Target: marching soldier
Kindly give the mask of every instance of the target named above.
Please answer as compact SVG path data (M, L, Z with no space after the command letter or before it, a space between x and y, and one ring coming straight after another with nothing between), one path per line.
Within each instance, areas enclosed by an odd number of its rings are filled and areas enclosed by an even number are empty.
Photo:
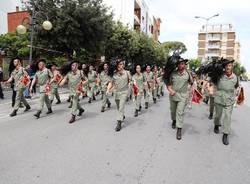
M154 82L152 94L154 103L156 103L156 101L158 93L159 86L158 79L159 74L158 67L156 66L154 66L153 72L154 78Z
M138 116L138 112L141 111L142 106L141 105L142 98L143 96L144 84L145 80L144 76L141 72L141 67L142 66L138 65L136 67L136 72L133 76L132 78L133 82L133 90L134 88L133 92L135 101L135 112L134 116L136 117Z
M230 134L231 128L231 117L236 97L236 90L239 86L239 82L237 77L233 72L233 62L235 61L224 60L225 64L224 65L225 70L224 75L221 76L216 84L216 91L214 95L215 109L214 127L214 131L217 135L219 132L219 128L221 125L221 121L223 124L223 134L222 141L224 145L229 145L228 134ZM222 117L223 113L225 115Z
M163 86L164 88L163 75L164 75L163 68L160 68L158 74L158 76L157 81L159 86L158 87L158 92L157 90L158 96L157 94L158 98L159 98L164 95L164 94L163 90L164 92Z
M188 85L193 83L193 80L186 68L186 62L188 61L181 58L179 58L176 64L177 64L177 70L172 73L170 80L170 84L167 85L167 88L170 94L169 96L170 102L170 107L172 123L172 127L174 130L177 126L177 132L176 136L177 140L180 140L182 136L181 131L182 131L183 121L184 112L187 102L189 98L188 89Z
M213 119L214 109L215 109L214 100L214 92L215 88L212 82L210 77L208 75L207 77L203 83L202 89L201 93L202 91L202 95L205 91L206 89L209 96L208 99L209 97L209 117L208 117L210 120Z
M154 75L152 71L151 73L151 69L149 65L147 67L146 65L146 70L143 75L144 75L145 81L145 86L144 84L145 90L145 109L148 109L149 105L149 99L152 94L153 90L154 82Z
M115 71L111 81L109 82L106 94L108 94L113 86L114 90L114 94L115 100L117 107L118 113L117 118L117 122L116 131L120 131L122 127L121 126L125 118L124 113L126 100L129 92L129 88L130 82L131 79L130 72L125 70L124 67L124 61L122 60L117 60L116 65L116 71Z
M11 74L10 78L4 83L12 83L10 82L14 81L14 89L16 92L16 99L13 112L10 115L10 117L16 116L17 114L18 109L20 108L20 104L23 103L25 106L26 107L24 111L25 112L29 111L31 108L30 106L24 97L24 92L27 86L28 84L29 86L29 79L28 74L22 66L21 59L19 58L15 58L11 61L10 66Z
M60 83L59 85L62 86L68 81L69 86L70 90L70 94L72 102L72 106L71 111L72 116L70 120L69 121L70 124L75 122L76 120L77 111L79 111L78 114L78 116L82 116L83 112L85 111L81 106L79 102L79 96L82 91L83 88L84 87L82 86L87 84L87 80L82 71L80 70L78 70L79 62L77 61L72 61L68 67L68 72L66 71L64 71L68 73Z
M106 93L108 84L111 79L109 75L109 67L108 63L105 63L103 66L103 70L99 75L100 84L102 92L102 103L101 112L104 112L106 107L107 104L108 108L112 107L111 106L111 103Z
M52 62L49 66L50 71L52 72L53 76L52 80L50 81L51 89L50 97L51 105L54 99L55 96L57 100L56 104L60 104L61 102L58 90L59 84L59 83L62 79L62 77L60 73L57 69L58 65L56 63Z
M95 90L96 86L97 74L95 70L94 72L94 68L93 65L90 65L89 67L89 71L87 75L88 81L88 87L89 87L88 91L88 95L89 99L88 102L90 103L93 101L91 100L96 100L95 95Z
M40 118L40 115L44 106L44 102L45 103L48 109L47 113L45 114L50 114L52 113L51 102L49 99L50 86L49 84L50 80L53 76L53 75L50 70L45 67L46 63L45 59L40 59L39 61L38 59L37 66L38 70L35 75L31 85L30 88L30 93L32 93L33 87L35 84L36 82L39 86L39 93L40 91L39 103L37 111L37 113L33 115L38 119Z

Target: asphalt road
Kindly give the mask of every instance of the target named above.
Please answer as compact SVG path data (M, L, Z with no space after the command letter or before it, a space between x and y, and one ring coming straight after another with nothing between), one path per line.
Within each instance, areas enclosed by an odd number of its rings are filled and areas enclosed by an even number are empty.
M37 120L32 116L35 112L36 100L32 100L32 111L25 114L20 110L18 116L11 118L7 116L11 111L10 104L6 101L0 103L0 184L246 184L250 183L250 123L249 119L250 109L248 98L246 104L234 109L232 121L232 132L229 146L224 146L221 141L222 134L216 136L213 132L213 123L208 118L208 105L193 105L193 109L187 109L185 116L183 140L179 141L175 139L175 130L171 130L171 124L168 99L166 95L155 105L151 104L148 110L143 109L142 114L137 118L133 117L134 107L132 100L126 105L126 119L122 131L118 133L114 131L116 123L116 113L113 99L112 108L104 113L100 113L100 100L89 105L85 100L81 102L86 110L83 116L76 123L71 125L66 122L71 118L67 103L53 106L54 114L47 116L43 114L41 119ZM250 84L246 82L246 96L250 95ZM64 100L68 95L63 95Z

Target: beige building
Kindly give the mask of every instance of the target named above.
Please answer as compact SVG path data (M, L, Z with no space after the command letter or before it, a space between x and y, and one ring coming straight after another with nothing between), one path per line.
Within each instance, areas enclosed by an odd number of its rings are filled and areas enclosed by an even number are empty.
M224 58L237 60L235 61L240 62L240 43L236 41L236 33L232 25L230 24L220 24L218 25L213 25L203 26L199 33L198 34L198 58L202 60L203 61L210 61L213 59L217 59L222 57Z

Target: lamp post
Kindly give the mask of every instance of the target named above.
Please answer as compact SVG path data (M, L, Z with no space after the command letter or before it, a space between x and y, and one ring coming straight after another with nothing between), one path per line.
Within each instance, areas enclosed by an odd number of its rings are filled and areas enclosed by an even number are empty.
M207 52L207 47L208 33L208 24L211 19L219 16L219 14L216 14L210 17L195 16L196 19L202 19L206 21L206 27L205 31L206 35L206 48L204 58L205 61L205 56Z
M36 11L34 7L33 6L32 15L31 17L25 17L22 21L20 25L18 25L16 29L18 34L25 34L27 32L27 28L24 26L24 22L27 20L29 22L30 36L30 47L29 62L31 65L32 61L33 43L34 34L35 28L34 28L37 24L36 19L39 14L42 15L43 15L47 18L46 19L42 24L43 29L47 31L51 30L53 26L52 27L52 23L49 20L47 15L40 11Z

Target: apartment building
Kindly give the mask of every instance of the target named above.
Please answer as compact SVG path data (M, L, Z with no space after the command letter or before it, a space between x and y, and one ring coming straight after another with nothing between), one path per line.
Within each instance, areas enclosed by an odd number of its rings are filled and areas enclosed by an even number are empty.
M210 61L213 59L217 59L222 57L224 58L237 60L235 61L240 62L240 43L236 41L236 33L234 27L230 24L220 24L218 25L211 25L203 26L199 33L198 34L198 58L202 60L203 61Z
M111 9L114 14L114 19L121 22L125 25L129 26L130 28L144 33L152 37L157 41L158 41L160 33L160 28L161 20L160 18L156 18L151 14L150 9L147 4L144 0L104 0L104 4L105 4L110 7L111 7Z
M7 14L8 31L9 32L15 32L18 25L20 25L22 21L25 17L30 17L29 13L26 11L20 11L18 6L16 6L16 10L15 12L11 12ZM25 24L28 24L26 21Z

